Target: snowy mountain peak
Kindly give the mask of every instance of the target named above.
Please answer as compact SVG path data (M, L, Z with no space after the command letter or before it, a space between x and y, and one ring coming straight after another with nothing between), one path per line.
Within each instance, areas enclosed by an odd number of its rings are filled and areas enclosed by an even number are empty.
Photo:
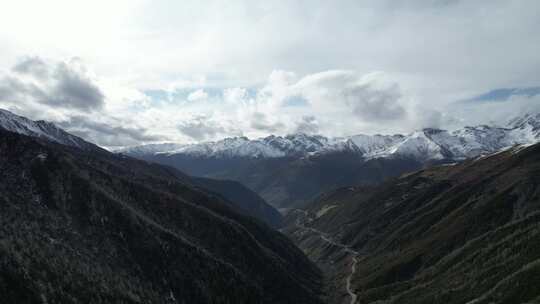
M485 125L469 126L453 131L434 128L425 128L406 135L366 135L362 134L346 137L329 138L319 135L310 135L301 133L282 136L271 135L263 138L251 140L245 137L237 137L224 139L219 141L188 145L180 145L171 149L164 147L156 146L148 150L150 154L162 153L173 154L182 154L197 157L210 158L217 157L221 158L226 157L268 158L285 157L301 157L340 152L354 153L365 159L384 158L412 158L420 161L435 160L459 160L495 152L515 145L532 143L540 141L540 114L528 115L514 119L508 128L503 128ZM127 153L135 153L142 147L134 147L123 151Z
M509 128L516 129L524 130L528 129L534 134L530 134L539 139L540 135L540 113L536 114L526 114L520 117L515 118L511 120L509 124Z
M41 138L64 145L71 146L87 150L95 150L100 148L90 143L59 128L53 123L42 120L34 121L18 115L4 109L0 109L0 128L9 131L24 135Z

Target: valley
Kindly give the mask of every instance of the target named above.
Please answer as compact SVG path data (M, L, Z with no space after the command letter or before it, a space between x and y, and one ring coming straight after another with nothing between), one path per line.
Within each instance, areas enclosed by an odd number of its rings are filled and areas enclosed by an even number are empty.
M0 7L0 304L540 304L540 0L503 0L465 1L453 0L407 1L377 0L306 1L216 0L101 0L3 1Z
M298 230L294 233L303 236L301 237L306 237L306 235L314 235L324 241L328 247L338 247L346 256L345 260L350 259L350 272L345 281L344 287L350 299L350 304L355 304L357 299L357 295L351 286L351 281L356 272L356 265L361 259L358 252L350 248L350 246L337 242L323 232L311 227L305 225L312 221L307 211L299 209L297 209L290 211L300 215L296 217L295 224L295 228Z
M287 211L281 214L260 195L237 181L190 176L170 166L133 158L122 153L111 153L45 122L37 122L3 111L0 116L0 160L2 224L0 254L0 289L10 301L36 303L41 300L140 303L177 303L179 299L207 303L249 302L254 303L511 303L533 303L540 300L540 294L534 286L540 276L540 157L540 145L527 142L465 159L427 159L396 157L370 159L358 158L358 154L335 152L292 158L235 159L232 163L252 166L279 167L286 173L272 177L284 183L300 179L307 184L315 171L324 172L317 191L299 189L308 194L299 202L277 206ZM357 171L355 177L335 182L343 173ZM535 130L530 118L523 129ZM299 161L305 167L294 173L293 168ZM221 169L226 170L226 159L220 159Z

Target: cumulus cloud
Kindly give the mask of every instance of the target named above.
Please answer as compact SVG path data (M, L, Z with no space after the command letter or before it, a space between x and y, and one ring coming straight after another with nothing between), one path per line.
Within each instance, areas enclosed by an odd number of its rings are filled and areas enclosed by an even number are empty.
M206 93L203 89L199 89L191 93L187 96L187 100L192 102L197 101L202 101L207 99L208 97L208 93Z
M313 116L303 116L302 118L297 124L295 132L297 133L312 134L317 134L319 131L319 125L315 117Z
M224 1L143 1L70 1L33 3L34 9L29 11L25 2L12 1L0 13L0 27L10 30L0 37L0 68L6 70L14 64L13 59L27 50L39 50L55 60L70 53L82 57L100 73L99 85L85 72L61 77L55 72L57 64L35 57L29 57L14 66L9 78L0 77L0 96L4 104L60 116L69 116L71 112L102 111L128 116L140 115L140 124L172 137L179 119L190 121L195 115L212 115L229 132L224 120L229 119L251 136L265 135L265 128L252 123L253 113L265 113L269 118L278 117L285 126L275 132L292 132L303 116L316 116L320 132L329 135L363 132L404 132L426 125L445 126L449 115L467 106L452 104L456 100L463 100L497 88L534 87L540 85L540 22L538 1L435 1L343 0L337 5L330 1L312 0L308 11L302 1L236 1L232 4ZM159 104L152 97L137 104L120 92L118 85L133 91L164 90L170 99ZM378 70L387 72L372 79L362 78ZM178 86L187 90L180 96L173 94ZM218 88L221 95L214 94L208 88ZM516 96L508 99L520 99L528 96ZM508 96L508 91L494 93ZM115 84L105 89L106 82ZM466 112L457 119L470 116ZM101 101L106 94L105 106ZM38 31L32 23L40 25Z
M102 146L111 147L118 147L135 145L147 142L154 142L167 140L166 137L159 135L149 135L147 129L142 127L138 127L123 125L113 122L111 118L108 118L108 121L100 121L95 118L81 115L73 115L68 120L57 123L59 126L78 136Z
M16 99L21 95L24 94L30 90L23 82L14 77L4 76L0 82L0 101L12 101Z
M239 103L240 104L249 102L248 90L244 88L240 88L236 87L238 88L227 88L223 90L223 101L226 103L231 104L235 104Z
M346 71L334 70L308 75L301 79L294 87L307 97L310 102L317 106L324 106L328 104L332 104L336 107L345 105L351 111L360 118L367 121L386 120L396 120L404 118L406 111L402 103L402 95L399 86L395 81L388 79L384 73L379 72L362 75L352 71Z
M386 133L407 132L426 127L445 127L486 122L490 119L501 120L504 114L515 113L514 109L531 109L540 103L536 94L512 94L507 101L495 103L459 103L446 108L422 102L409 90L409 86L391 74L382 72L362 73L350 70L331 70L303 75L281 70L273 71L264 83L255 87L203 87L158 89L154 91L141 91L100 84L86 70L79 60L53 63L34 57L27 57L16 64L0 83L0 104L32 118L53 120L72 133L106 147L113 147L165 141L194 142L213 140L231 136L261 137L271 134L282 135L292 133L321 134L329 136L343 136L361 133ZM500 107L504 103L508 108Z
M182 133L195 140L199 141L209 139L215 136L220 133L225 133L225 128L220 125L216 122L211 120L206 116L197 116L190 120L182 122L177 125L178 130Z
M302 125L311 126L305 117L315 117L319 133L338 136L360 133L384 133L407 132L417 128L433 126L442 127L505 119L504 115L534 109L539 102L536 93L540 84L540 22L538 1L430 1L344 0L340 4L319 0L310 1L310 9L306 10L305 3L292 1L239 1L232 4L218 1L143 1L101 1L95 2L70 1L58 3L36 2L31 12L24 3L13 1L0 14L0 27L11 30L0 38L0 76L0 105L32 118L66 121L71 117L93 113L93 120L115 126L132 124L131 117L142 128L153 134L163 134L172 141L203 140L243 133L251 137L294 132ZM97 79L79 60L56 61L67 54L80 56L101 75ZM53 60L33 56L14 61L27 50L39 50ZM482 102L465 104L454 101L467 99ZM40 26L39 32L28 20ZM101 116L119 118L118 122ZM202 131L195 130L200 124Z
M38 77L42 79L46 78L49 74L49 66L39 57L25 57L12 67L12 71L17 73L24 74L29 74Z
M100 89L82 72L71 65L62 62L56 66L53 74L53 78L57 82L48 94L48 98L44 101L55 106L68 107L86 110L100 109L104 104L104 96Z
M360 84L344 90L344 97L349 106L351 106L352 110L358 117L367 121L382 121L402 119L407 114L404 108L399 102L401 94L397 85L392 85L386 88L376 88L367 82L366 84Z
M35 103L62 108L73 109L85 111L100 110L104 105L105 96L98 86L91 79L81 61L77 59L73 59L67 62L48 63L37 57L26 57L13 66L10 74L4 75L0 87L0 101L16 103Z
M258 112L256 112L252 114L251 121L251 127L255 129L260 131L264 131L272 133L272 132L281 131L285 126L283 123L278 121L274 122L270 122L269 119L266 114Z

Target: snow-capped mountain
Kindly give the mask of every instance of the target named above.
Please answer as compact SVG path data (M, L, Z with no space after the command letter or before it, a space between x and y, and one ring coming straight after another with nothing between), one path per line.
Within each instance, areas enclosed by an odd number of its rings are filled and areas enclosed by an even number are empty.
M95 150L100 148L80 138L69 133L58 127L53 123L41 120L37 121L33 121L24 117L12 113L4 109L0 109L0 128L9 131L29 136L41 138L61 144L75 147L87 150Z
M182 144L172 143L163 143L161 144L150 144L131 147L128 149L123 149L115 151L117 152L122 152L129 151L129 155L138 156L157 153L161 151L175 151L187 145Z
M338 152L347 152L359 154L365 159L405 157L421 161L436 160L460 160L494 152L516 145L534 143L540 141L540 114L535 115L527 115L512 120L506 128L483 125L468 127L452 131L428 128L405 135L356 135L348 137L329 138L318 135L295 134L282 137L273 135L263 138L251 140L245 137L228 138L218 141L187 145L172 144L150 145L128 148L118 152L135 155L164 154L170 155L179 154L203 158L260 158L301 157Z
M184 145L171 143L146 145L132 147L116 151L132 155L151 154L185 154L197 157L217 157L221 158L230 157L271 158L283 157L304 156L319 153L350 150L356 150L357 146L348 138L329 138L318 135L312 136L300 133L282 137L273 135L263 138L251 140L245 137L238 137L228 138L214 142L207 142L198 144Z

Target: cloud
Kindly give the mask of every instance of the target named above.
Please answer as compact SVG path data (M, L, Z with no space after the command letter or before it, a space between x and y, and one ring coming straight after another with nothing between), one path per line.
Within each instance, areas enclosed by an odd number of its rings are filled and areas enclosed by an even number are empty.
M223 101L228 104L243 104L248 103L250 102L250 98L248 90L244 88L240 88L237 87L233 88L227 88L223 90Z
M1 38L0 64L4 67L25 50L36 50L56 58L72 53L87 59L105 77L125 80L128 85L143 90L179 85L189 87L252 87L264 84L269 71L283 69L302 75L337 69L350 69L365 74L376 69L399 75L421 94L425 102L435 103L439 106L454 100L455 95L479 92L499 87L509 88L539 84L540 22L538 16L540 3L536 1L435 1L345 0L337 4L320 0L312 0L307 11L303 2L236 1L232 4L218 1L132 1L120 0L114 2L100 0L90 3L75 0L70 2L35 3L31 13L24 3L11 1L0 14L0 26L8 30Z
M281 122L278 121L274 122L270 122L268 118L264 113L256 112L252 114L251 120L251 124L250 126L256 130L270 132L270 133L280 131L285 128L285 125Z
M203 101L207 99L208 99L208 93L206 93L203 89L199 89L191 93L187 96L187 100L192 102L197 101Z
M319 125L315 117L313 116L304 116L297 124L296 128L295 133L314 134L317 134L319 131Z
M402 129L411 128L414 123L410 120L415 109L413 100L404 95L397 80L386 73L378 72L362 74L355 71L341 70L330 70L304 76L289 87L288 95L284 98L283 106L289 106L288 112L296 109L297 117L308 116L314 116L320 118L319 130L333 134L343 134L349 132L384 132L384 128L397 126ZM291 100L298 100L301 107L290 107ZM384 122L383 126L379 122Z
M104 95L101 91L84 72L73 66L73 62L69 64L60 61L55 67L52 75L54 83L52 87L46 88L47 98L40 101L56 106L86 110L92 110L101 108L104 104Z
M197 141L205 140L213 137L220 133L225 133L225 128L221 126L215 122L210 120L207 116L197 116L191 120L182 122L177 125L178 130L182 133Z
M310 1L308 11L303 1L171 1L88 1L35 2L30 12L24 2L12 1L0 13L0 28L10 29L0 36L0 71L7 71L0 79L0 105L15 108L34 117L63 121L72 116L93 112L97 121L119 125L113 120L100 120L100 116L115 117L124 123L137 116L137 124L155 134L163 134L168 138L179 141L194 140L178 130L178 124L186 124L186 133L204 139L235 134L240 131L251 137L264 136L269 132L284 133L295 132L304 117L316 117L319 133L339 136L357 133L384 133L407 132L419 127L434 126L444 127L493 119L495 113L514 113L516 108L533 108L538 96L517 92L513 88L536 88L540 83L540 25L538 1L436 1L344 0L337 3L320 0ZM80 60L59 61L67 54L79 56L99 74L99 79L84 68ZM201 121L211 130L198 132L189 130L189 124L197 126L201 114L213 122ZM26 57L15 61L28 50L38 50L44 57ZM464 100L472 97L481 100L472 104L456 104L455 100ZM264 113L266 121L258 120L257 113Z
M471 98L465 100L464 102L501 102L508 101L511 97L516 96L523 96L532 97L540 94L540 87L536 86L537 87L512 88L502 88L491 90L490 91Z
M370 83L361 83L359 84L345 89L343 93L346 101L351 107L353 112L360 118L371 122L403 119L406 115L406 109L398 102L402 96L396 83L385 88L378 88Z
M497 125L503 127L507 126L507 124L511 119L529 113L540 113L540 95L535 95L517 94L509 97L506 101L490 102L456 102L446 110L451 113L453 120L447 121L443 124L446 127L459 127L465 125L490 124Z
M12 101L16 99L25 94L29 91L29 87L21 81L14 77L6 76L1 79L0 84L0 101Z
M49 76L49 67L41 58L37 57L25 57L12 67L12 71L16 73L23 74L27 74L32 75L41 79L43 79Z
M69 120L56 123L61 127L78 136L102 146L111 147L118 147L135 145L147 142L154 142L167 140L166 137L158 135L149 135L147 129L140 127L129 127L121 125L116 125L110 121L99 121L92 117L80 115L76 115L69 118Z
M100 89L90 78L87 74L86 70L79 60L73 59L68 62L48 63L37 57L26 57L11 68L11 73L3 76L0 86L0 101L16 103L36 103L59 108L74 109L84 111L100 110L104 105L105 96Z
M283 105L286 106L296 107L297 106L306 106L310 103L303 97L298 95L296 96L292 96L286 97L284 101L283 100Z

